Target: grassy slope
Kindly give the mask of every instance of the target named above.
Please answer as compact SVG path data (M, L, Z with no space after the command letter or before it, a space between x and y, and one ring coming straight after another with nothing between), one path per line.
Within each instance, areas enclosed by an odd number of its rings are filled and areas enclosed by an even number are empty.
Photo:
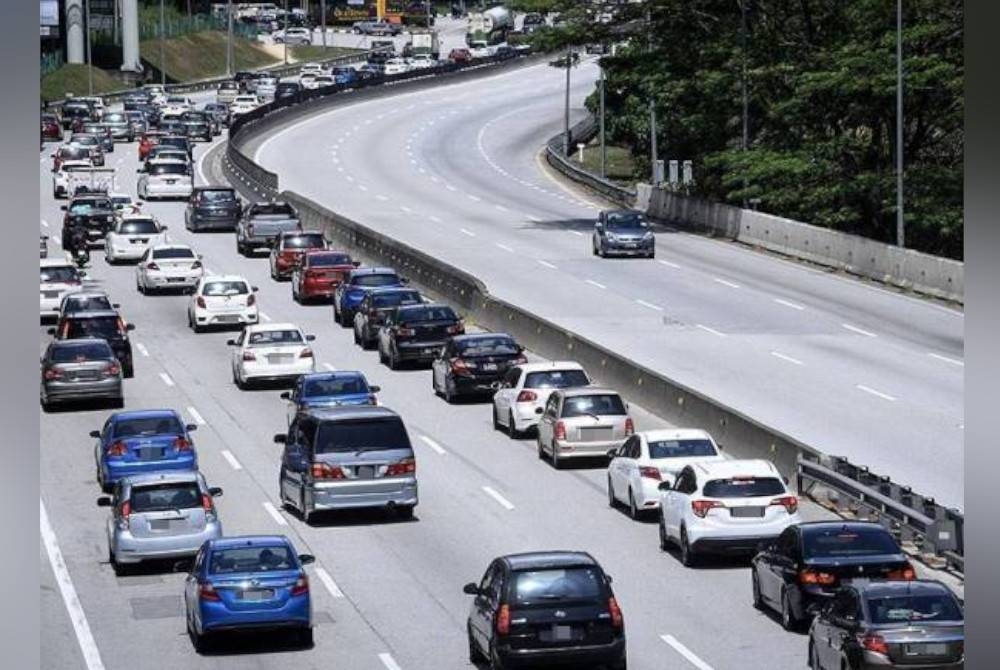
M87 68L86 64L67 64L42 78L40 84L41 98L46 101L63 99L66 93L70 92L77 96L87 95L89 90ZM95 68L93 74L93 89L95 94L100 94L121 89L123 87L122 83L99 69Z
M174 81L195 81L224 75L226 68L226 33L212 31L203 31L165 40L163 47L166 73L168 78ZM279 63L250 40L234 37L234 71L255 69ZM152 39L140 42L140 53L142 58L154 66L159 68L160 48L159 40Z

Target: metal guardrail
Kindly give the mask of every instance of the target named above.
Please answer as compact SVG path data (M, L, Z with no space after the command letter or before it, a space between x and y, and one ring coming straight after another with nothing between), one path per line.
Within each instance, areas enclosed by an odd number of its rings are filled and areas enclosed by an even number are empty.
M964 515L960 510L942 507L932 498L914 493L911 488L894 482L888 477L870 472L867 467L855 465L840 457L823 456L816 458L804 454L799 456L797 481L800 494L808 495L819 503L843 516L854 516L877 521L892 531L901 542L904 548L932 567L949 567L964 574Z
M546 146L546 156L549 164L569 178L601 194L620 205L626 207L632 207L636 200L637 192L621 186L587 170L572 161L563 154L565 135L561 133L549 140ZM578 142L587 142L595 136L598 131L596 120L592 116L588 117L570 128L568 145L570 149Z

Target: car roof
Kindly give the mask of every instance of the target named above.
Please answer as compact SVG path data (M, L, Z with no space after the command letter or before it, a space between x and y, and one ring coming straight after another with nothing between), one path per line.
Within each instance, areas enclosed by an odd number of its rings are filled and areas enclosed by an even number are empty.
M771 462L763 459L734 459L721 461L695 463L691 467L701 471L702 477L719 478L729 478L743 476L767 476L780 478L780 474Z
M847 520L825 520L823 521L816 521L806 522L798 524L799 529L804 533L831 531L859 531L877 529L885 530L881 524L875 521Z
M553 550L549 551L529 552L507 555L500 557L513 571L536 569L583 566L600 567L596 560L589 553L578 551L568 551Z
M400 418L398 414L392 410L382 406L341 406L339 407L310 409L306 413L307 415L323 421L332 421L366 419Z
M254 324L246 326L245 330L249 333L263 332L277 330L295 330L302 331L302 328L296 324L289 322L277 323Z
M193 188L193 192L214 191L226 191L235 192L234 188L230 186L220 185L208 185L204 186L197 186Z
M87 289L66 294L63 298L65 300L91 299L97 297L104 297L110 299L110 295L105 290L99 289Z
M672 440L684 440L703 439L712 440L710 434L706 431L699 429L659 429L655 430L641 431L636 434L647 441Z
M585 386L583 387L574 387L561 389L557 389L553 392L560 394L565 397L580 397L592 395L621 395L615 390L607 387L591 386Z
M102 338L92 337L87 337L83 338L77 338L65 340L51 340L50 345L55 348L81 347L84 346L97 344L106 345L110 348L106 340Z
M242 281L248 285L250 284L249 280L242 276L238 275L205 275L202 279L202 283L229 281Z
M149 248L154 251L160 250L175 249L185 249L193 251L192 247L188 245L179 243L163 243L159 244L153 245Z
M303 375L302 380L324 379L336 379L365 377L364 373L358 370L338 370L336 371L330 371L310 373Z
M280 544L292 547L292 543L290 539L283 535L245 535L243 536L228 536L212 539L207 541L210 549L223 549L250 546L266 546Z
M351 272L351 276L366 274L398 274L394 268L388 267L371 266L371 267L354 268Z
M521 364L516 366L526 373L543 371L566 370L584 370L583 366L574 361L550 361L546 362L538 362Z
M404 292L414 292L419 293L419 290L408 286L392 286L388 287L378 287L374 288L368 292L371 295L377 295L390 294Z
M127 410L114 413L110 416L109 420L113 422L138 419L171 417L181 419L179 412L175 410L167 408L159 409Z

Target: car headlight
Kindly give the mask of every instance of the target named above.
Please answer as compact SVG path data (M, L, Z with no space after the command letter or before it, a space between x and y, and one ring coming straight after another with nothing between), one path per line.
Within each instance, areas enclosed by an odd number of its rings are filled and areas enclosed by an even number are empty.
M643 239L647 241L654 239L654 234L650 231L648 231L644 233Z
M616 241L617 239L616 235L615 234L611 232L607 232L606 235L608 241Z

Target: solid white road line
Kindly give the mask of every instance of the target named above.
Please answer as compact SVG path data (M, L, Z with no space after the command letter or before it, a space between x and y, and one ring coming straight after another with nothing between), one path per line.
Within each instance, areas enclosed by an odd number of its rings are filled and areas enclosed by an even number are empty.
M774 301L776 303L793 309L801 311L805 309L805 307L801 305L788 301L779 298L775 298Z
M193 406L188 406L187 409L188 412L192 417L197 425L205 425L208 423Z
M149 353L147 349L143 343L136 342L136 347L143 357L149 357Z
M783 360L790 362L797 365L803 365L803 362L799 360L776 351L770 351L771 355Z
M476 237L475 233L463 228L462 229L461 227L460 232L466 235L472 237Z
M661 639L670 646L693 665L700 670L713 670L713 668L702 660L684 645L671 635L662 635Z
M435 441L429 437L421 435L420 439L424 442L433 450L440 455L444 455L448 452Z
M545 267L552 269L557 269L557 266L553 265L553 264L546 261L542 260L539 259L537 262Z
M740 288L740 285L721 278L713 277L712 280L718 283L726 286L732 288L736 289Z
M163 382L168 386L175 386L174 382L170 376L165 372L160 372L159 375Z
M221 454L234 470L241 470L242 466L233 454L228 450L221 450Z
M41 220L41 225L44 227L49 227L49 223L44 219Z
M508 510L512 510L516 507L511 503L493 488L488 486L482 486L482 490L504 508Z
M333 598L344 598L344 595L331 576L326 570L321 567L316 567L314 571Z
M963 361L933 353L932 352L927 355L941 361L955 365L964 367L964 363Z
M442 219L434 215L430 215L429 218L432 222L438 223L442 223Z
M704 325L700 324L694 324L697 328L713 334L725 338L726 334L714 329Z
M353 183L355 181L354 177L350 175L346 175L345 178L349 183Z
M843 322L842 327L850 331L867 337L876 338L877 336L876 334L851 325Z
M513 253L514 250L510 247L501 243L496 243L497 247L508 252Z
M336 371L336 367L329 363L324 363L324 367L328 370L334 372Z
M50 524L44 504L40 497L40 532L63 600L75 632L86 665L89 670L104 670L104 666L95 640L90 629L84 610L80 602L67 568L54 531Z
M606 286L600 283L590 279L586 279L585 282L596 287L600 289L606 289Z
M529 221L536 222L541 222L541 219L532 215L525 215L525 219L526 217Z
M358 187L360 190L365 192L368 191L368 187L364 185L360 184L358 184Z
M505 206L498 204L494 204L494 208L500 211L504 212L509 211Z
M387 653L379 653L378 657L384 666L389 670L403 670L396 662L393 658L391 654Z
M477 202L481 201L481 198L475 195L471 194L466 194L469 199L474 201Z
M573 235L581 237L585 236L584 235L584 234L578 231L572 230L574 231L570 231Z
M271 502L267 501L262 504L264 508L273 519L280 525L288 525L288 523Z
M890 395L881 392L871 388L864 385L859 384L855 387L862 391L889 401L894 401L897 399Z
M676 269L679 269L681 266L678 264L669 261L663 260L659 260L658 262L663 265Z
M663 311L663 308L654 304L648 302L641 299L636 299L635 302L645 307L658 311Z

